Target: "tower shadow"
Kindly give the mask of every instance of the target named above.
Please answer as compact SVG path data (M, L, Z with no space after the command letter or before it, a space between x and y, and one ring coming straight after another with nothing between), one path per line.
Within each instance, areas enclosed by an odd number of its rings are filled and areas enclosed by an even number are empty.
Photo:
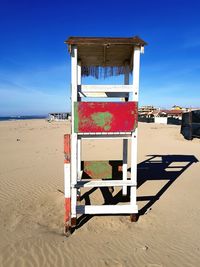
M137 188L142 187L146 181L158 181L162 180L167 182L155 195L151 196L141 196L137 197L137 201L148 201L146 205L142 207L139 211L139 215L142 215L155 203L180 176L180 175L194 163L197 163L198 161L196 157L192 155L148 155L148 159L138 164L138 183Z
M142 201L148 202L139 210L139 216L144 215L149 208L151 208L154 203L160 199L160 198L185 170L189 168L193 163L197 163L198 159L192 155L147 155L148 159L142 162L137 165L137 189L141 187L148 181L166 181L165 185L154 195L146 196L141 196L137 197L137 202ZM123 196L121 189L114 197L108 188L100 188L102 194L104 198L104 205L113 204L111 205L116 205L123 202L130 202L130 188L129 188L127 196ZM94 216L92 215L83 215L78 218L77 224L77 228L79 228ZM90 205L90 194L94 192L98 188L94 188L82 195L81 199L84 199L86 205ZM114 179L121 179L121 173L118 173L119 177L114 176ZM115 163L115 169L119 170ZM127 171L131 171L130 167ZM117 162L120 163L120 161Z

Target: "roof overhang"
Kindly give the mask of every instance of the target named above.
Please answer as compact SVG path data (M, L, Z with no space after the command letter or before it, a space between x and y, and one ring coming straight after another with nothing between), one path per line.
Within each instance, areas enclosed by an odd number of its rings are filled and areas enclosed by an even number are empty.
M87 76L90 75L94 76L98 78L100 72L99 68L108 69L106 76L109 76L121 74L125 72L124 68L129 65L129 70L132 70L133 51L135 47L143 48L147 43L137 36L133 37L127 38L118 37L120 38L106 37L71 37L64 42L68 45L69 52L71 52L71 47L76 45L78 53L78 60L81 61L82 70L82 74ZM116 68L117 71L114 71L113 68ZM105 77L105 71L104 74Z

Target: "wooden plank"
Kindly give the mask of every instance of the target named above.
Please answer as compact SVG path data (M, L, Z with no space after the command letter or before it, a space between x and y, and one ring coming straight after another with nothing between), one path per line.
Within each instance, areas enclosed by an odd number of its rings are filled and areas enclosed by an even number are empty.
M131 150L131 178L132 182L136 184L137 182L137 128L133 134L132 133ZM132 187L131 188L130 197L130 201L132 205L135 205L136 203L136 188Z
M137 185L130 180L122 181L124 180L80 180L82 181L78 181L76 185L73 185L78 188L83 187L109 187L114 186L114 187L131 186L135 186Z
M138 213L138 209L137 205L84 205L80 205L78 206L77 207L77 213L80 214L125 214Z
M74 105L75 116L74 117L74 132L78 133L79 132L83 133L102 132L124 132L133 131L137 126L137 102L75 102Z
M84 97L97 98L97 97L100 98L105 98L109 97L114 98L128 98L129 94L130 93L124 92L86 92L82 93L84 92L79 92L79 97L84 98Z
M127 169L128 153L128 141L127 139L123 139L123 164L122 168L123 176L123 181L126 182L127 180ZM127 195L127 188L125 185L122 190L122 194L125 195Z
M81 170L81 151L82 153L81 149L82 151L81 146L81 139L80 136L77 140L77 168L78 174Z
M77 141L77 168L78 174L81 170L81 138L78 138ZM78 86L81 86L81 62L79 59L77 67L77 82ZM78 100L79 101L81 102L81 98L79 95ZM80 192L77 193L80 195Z
M125 139L123 141L123 180L126 181L127 179L127 169L128 153L128 141L129 140ZM126 71L124 75L124 83L125 85L129 85L129 66L127 62L126 67ZM122 193L124 196L127 195L127 187L125 186L123 186L122 191ZM129 96L128 94L128 97L124 98L124 101L128 101Z
M72 36L74 37L69 37L69 39L64 42L68 44L68 45L81 44L91 45L92 44L100 44L104 45L109 44L128 44L140 46L143 46L147 44L146 42L137 36L131 37L76 37ZM90 49L90 46L89 47Z
M70 134L65 134L64 137L64 163L70 163L71 159L71 138Z
M78 133L78 136L81 136L81 138L88 139L92 138L95 139L102 139L106 138L107 139L121 139L125 138L127 139L131 138L131 132L98 132L84 133L80 133L82 132Z
M77 67L77 82L78 86L81 86L81 62L79 59Z
M71 186L70 167L70 134L66 134L65 136L64 134L64 186L65 204L65 217L64 222L67 223L68 223L70 218L71 212L71 199L70 190Z
M91 93L100 92L98 93L102 92L106 93L107 92L121 92L123 93L128 92L133 92L133 85L82 85L78 87L80 92L86 93L91 92Z
M140 48L136 47L134 47L134 51L133 60L134 64L133 69L133 80L134 88L136 88L136 90L133 95L133 99L134 101L138 101L139 91L139 83L140 63ZM137 183L137 132L138 132L136 127L135 132L132 133L131 150L131 180L134 182L132 183ZM132 205L135 205L136 203L136 188L132 187L131 188L130 197L130 201Z
M113 179L111 178L117 179L121 179L122 173L122 162L120 159L119 161L115 160L111 161L86 161L82 162L83 170L82 178L86 178L88 177L94 179Z
M76 183L77 181L77 135L74 131L74 121L73 119L75 114L74 113L74 107L73 102L74 104L77 100L78 93L77 90L78 79L77 70L77 47L73 45L72 49L71 58L71 86L72 90L71 91L72 111L72 121L71 148L71 183ZM77 195L77 189L75 188L71 188L71 218L76 218L76 213Z
M135 47L134 49L133 64L133 84L134 90L133 97L133 101L138 101L139 93L139 82L140 66L140 49L139 47Z

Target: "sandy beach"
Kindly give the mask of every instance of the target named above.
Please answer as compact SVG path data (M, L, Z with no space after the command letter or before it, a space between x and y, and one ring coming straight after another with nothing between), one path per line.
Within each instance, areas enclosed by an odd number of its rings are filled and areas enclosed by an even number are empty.
M63 186L63 134L70 132L70 122L57 122L49 123L44 120L28 120L26 121L12 121L0 122L0 254L0 266L4 267L15 266L35 266L131 266L140 267L177 266L200 266L200 230L199 226L200 216L199 196L200 180L200 139L186 141L180 134L180 126L139 123L138 152L138 204L141 215L137 223L131 223L128 216L100 216L86 217L79 221L78 228L68 239L63 234L64 203ZM87 141L82 145L88 147L82 155L84 160L97 159L121 159L122 155L121 146L121 141L112 141ZM92 201L102 203L104 202L101 192L98 188L91 196ZM119 192L114 192L114 198Z

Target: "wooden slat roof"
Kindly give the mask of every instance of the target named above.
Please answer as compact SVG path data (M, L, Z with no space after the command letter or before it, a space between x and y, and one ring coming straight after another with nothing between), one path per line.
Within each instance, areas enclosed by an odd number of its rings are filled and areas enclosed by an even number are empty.
M147 44L146 42L139 37L137 36L133 36L135 37L126 37L128 38L120 37L70 37L64 42L68 44L69 45L95 45L102 44L100 45L115 44L119 44L123 45L130 44L139 46L143 46Z

